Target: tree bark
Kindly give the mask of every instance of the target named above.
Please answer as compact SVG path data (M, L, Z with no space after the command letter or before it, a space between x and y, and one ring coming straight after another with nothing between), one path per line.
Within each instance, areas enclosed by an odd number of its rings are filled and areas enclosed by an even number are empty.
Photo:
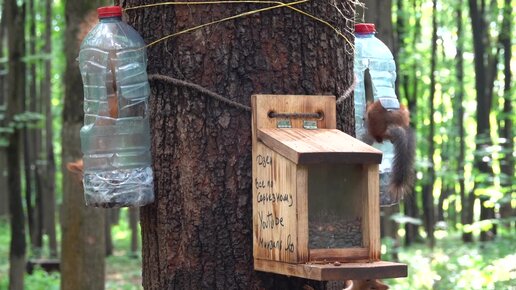
M249 112L221 103L193 89L153 81L150 102L156 202L141 209L141 220L143 239L143 285L146 289L299 289L305 285L322 290L327 284L253 271L251 204L251 117ZM250 105L250 95L257 93L286 94L342 94L352 83L353 53L351 47L329 27L284 7L210 26L152 46L148 49L148 71L152 74L158 73L195 83L245 105ZM129 22L139 31L147 42L199 24L263 7L255 4L228 4L224 5L182 6L169 6L128 12ZM353 22L347 20L329 3L318 1L296 6L328 21L345 33L351 41ZM340 113L340 127L353 134L353 111L351 98L336 110ZM345 16L352 20L354 9L350 1L335 1ZM153 1L121 1L124 7L149 3Z
M84 201L82 184L68 172L64 169L63 176L63 195L61 261L61 290L72 290L104 289L105 273L104 257L105 253L104 218L104 210L99 208L86 208ZM62 163L66 164L81 158L79 131L83 123L83 100L82 81L76 61L81 40L96 22L96 14L92 9L97 7L100 2L84 0L66 1L65 8L66 21L65 46L66 66L64 80L65 86L65 96L63 113L62 150Z
M25 254L26 254L25 229L25 219L22 201L20 152L21 144L21 132L14 127L14 116L21 112L22 104L25 94L25 66L22 59L25 52L24 30L25 4L18 6L15 0L5 0L6 18L6 23L8 39L8 48L9 70L7 80L7 102L6 119L14 129L13 133L9 137L7 151L8 184L9 198L9 205L11 232L11 237L9 259L9 290L20 290L24 289Z
M139 220L139 210L136 208L129 208L128 212L129 218L129 224L131 232L131 243L130 248L132 256L133 255L137 255L138 250L139 236L140 234L138 226Z
M473 34L473 38L475 77L476 98L477 102L476 111L477 126L476 139L476 151L474 162L474 167L477 171L475 183L475 190L484 189L492 186L493 174L492 168L486 160L492 158L485 149L493 144L490 135L490 120L489 116L492 108L493 89L496 72L497 56L493 55L489 46L489 29L486 23L486 17L485 2L483 2L479 8L477 0L468 0ZM480 221L494 218L494 207L486 207L485 203L490 197L482 193L479 198L481 205ZM495 234L495 226L490 230L481 232L480 240L484 241L492 239Z
M56 228L55 213L56 209L55 202L55 173L56 169L53 142L53 120L51 99L52 95L51 86L52 73L51 64L51 60L47 59L44 64L44 79L42 83L41 91L45 117L45 152L46 160L45 167L46 177L44 183L44 191L43 206L44 212L43 216L45 233L49 236L49 251L51 257L57 257L57 247ZM52 0L45 0L45 39L44 54L50 54L52 50L52 41L51 37L52 29Z
M30 124L26 122L23 129L23 152L25 188L25 202L27 210L27 221L29 230L29 234L32 248L38 253L42 246L42 242L41 211L41 198L36 193L35 184L35 160L38 155L35 134L35 128L30 128ZM22 103L22 112L36 112L36 104L37 100L36 83L37 79L36 74L36 62L28 62L26 71L27 79L27 91L28 93ZM32 56L36 55L36 32L35 1L29 0L26 11L26 19L28 23L28 42L29 47L26 54Z
M472 193L466 195L464 174L465 168L465 139L464 116L464 108L463 104L464 96L464 58L463 54L464 50L463 29L463 19L462 15L463 5L463 1L459 0L456 7L457 35L458 35L457 44L456 69L457 89L457 97L456 106L459 134L459 149L458 170L461 206L461 225L468 225L473 223L473 203L471 197ZM471 232L462 230L462 242L473 242L473 236Z
M516 216L516 212L511 203L512 197L512 193L516 192L515 181L515 159L513 155L514 150L513 109L511 96L513 95L511 91L512 75L511 67L512 49L511 39L512 31L512 24L513 20L512 13L513 8L510 0L505 0L504 9L504 15L500 37L500 42L504 51L504 79L503 112L500 126L501 130L500 135L505 141L502 145L504 158L501 161L501 186L504 191L504 198L500 206L500 215L502 219L508 219ZM504 225L510 228L510 222L505 222Z
M8 64L6 63L0 63L0 112L5 113L6 105L6 97L7 93L6 88L6 77L8 70L7 68ZM6 151L5 145L0 147L0 188L7 188L7 174ZM6 30L6 11L5 6L1 8L0 31L0 59L4 57L5 40ZM8 191L4 190L0 190L0 217L7 216L9 203L8 202ZM0 127L5 127L6 125L5 120L0 120ZM1 133L0 138L2 142L8 137Z

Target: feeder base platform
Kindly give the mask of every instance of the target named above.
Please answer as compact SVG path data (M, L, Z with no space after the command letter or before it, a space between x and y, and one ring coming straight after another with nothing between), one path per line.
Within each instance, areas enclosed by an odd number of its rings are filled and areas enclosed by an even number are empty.
M312 280L325 281L359 280L372 279L381 279L390 278L407 277L407 264L383 261L365 263L341 263L313 264L309 263L303 264L295 264L266 260L254 259L254 267L256 271L270 272L290 276L294 276Z

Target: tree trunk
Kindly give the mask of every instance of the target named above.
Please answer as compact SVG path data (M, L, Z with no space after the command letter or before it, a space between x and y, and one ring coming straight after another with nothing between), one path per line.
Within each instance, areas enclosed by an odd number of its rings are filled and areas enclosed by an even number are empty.
M22 201L20 152L21 144L20 142L21 134L20 130L14 129L13 133L9 136L7 151L8 188L9 194L9 205L11 232L11 236L9 260L9 290L20 290L24 289L23 279L25 270L25 255L26 251L25 232L25 220ZM22 104L25 94L25 66L22 59L25 51L24 32L25 3L18 7L17 1L13 0L5 0L6 18L6 23L8 38L8 48L9 70L7 80L8 87L7 92L7 103L6 118L7 122L14 122L14 116L21 112Z
M463 29L463 19L462 15L463 5L463 1L459 0L456 7L457 23L457 33L458 37L457 44L456 69L457 89L457 97L456 106L459 134L459 149L458 170L461 206L461 225L468 225L473 223L473 200L469 197L473 194L466 195L464 174L465 168L465 139L464 116L464 108L463 104L464 94L464 58L463 54L464 50ZM472 232L462 230L462 242L473 242Z
M493 88L496 71L497 57L492 55L491 48L487 47L489 36L489 29L486 23L485 7L483 2L480 8L476 0L468 0L473 34L473 40L475 72L475 85L477 98L476 117L477 121L476 144L476 152L474 160L474 167L477 171L475 183L475 190L488 188L492 185L493 175L492 168L486 160L491 158L490 153L485 149L492 145L492 141L490 135L490 120L489 116L492 108ZM480 219L483 220L494 218L494 207L486 207L485 203L490 197L482 193L479 198L481 205ZM486 231L482 231L480 239L484 241L494 238L495 229L493 224L493 229Z
M136 256L138 251L138 243L139 239L138 239L140 234L138 226L139 218L139 209L135 208L129 208L128 212L129 218L129 224L131 232L131 244L130 248L131 254Z
M61 263L61 290L71 290L104 289L105 273L104 257L105 253L104 218L104 210L99 208L89 208L85 207L82 184L66 170L63 173L63 193ZM65 33L65 46L66 66L64 80L66 87L63 113L62 152L62 160L63 164L73 161L82 157L80 146L79 131L83 123L83 94L81 78L76 60L79 50L79 46L82 39L96 21L96 14L91 10L100 4L96 1L80 0L66 1L65 10L67 27ZM90 12L90 17L86 20L87 12Z
M397 54L402 54L401 48L405 48L402 53L407 56L411 52L416 53L418 50L418 46L421 36L421 3L417 1L412 1L407 4L412 4L411 9L411 13L398 13L398 21L397 25L398 31L398 46L399 50ZM421 63L417 61L412 61L412 65L407 65L408 69L400 69L404 62L399 62L397 66L397 78L398 80L396 90L404 93L398 97L407 101L409 111L411 115L412 124L421 124L422 117L418 113L418 99L421 94L420 90L421 86L418 85L419 79L416 74ZM417 200L418 194L415 192L404 201L404 211L405 215L418 219L422 219ZM405 240L405 245L409 245L420 240L419 229L418 225L411 223L405 223L405 229L406 233ZM412 30L414 33L407 38L412 40L409 45L403 45L405 31L405 27L410 27L411 19L404 19L408 15L413 15L415 24ZM407 3L402 0L397 0L398 11L403 11L403 3ZM402 55L400 58L406 59ZM413 129L417 132L417 127Z
M429 146L427 158L431 164L428 169L426 178L422 193L423 197L424 218L425 228L428 238L429 245L433 248L435 244L434 230L435 222L435 209L433 193L435 178L434 160L435 146L434 138L435 134L435 122L433 117L435 112L435 108L434 101L436 86L435 74L437 58L437 0L433 0L432 27L431 61L430 68L430 92L428 104L430 109L429 114L430 124L427 139Z
M515 181L515 159L513 154L514 150L513 116L512 99L513 94L511 90L512 75L511 66L512 51L511 42L511 34L513 18L511 15L512 11L512 7L511 0L505 0L504 9L504 16L500 38L500 42L504 51L504 81L503 112L501 120L503 124L499 126L501 129L500 137L506 141L502 144L504 158L501 161L501 186L504 191L504 200L500 206L500 215L502 219L508 219L516 216L516 212L512 206L511 202L512 198L511 195L516 192ZM510 222L504 222L505 227L510 227Z
M141 209L141 220L143 239L143 285L146 289L299 289L305 285L321 289L328 284L253 271L251 212L251 116L247 111L221 103L196 90L153 80L150 102L156 202ZM353 79L353 57L351 47L331 28L284 7L209 26L151 46L148 50L148 71L152 74L158 73L195 83L245 105L250 105L250 95L257 93L288 94L342 94L350 85ZM142 35L147 42L196 25L263 7L256 4L224 4L226 5L168 6L127 12L129 21ZM311 2L297 7L331 22L352 40L351 29L354 22L345 20L330 2ZM353 111L351 98L336 110L341 113L340 127L353 134ZM335 1L339 8L349 19L353 18L354 8L350 2ZM122 1L123 6L135 6L153 1L131 1L129 5Z
M8 64L6 63L0 63L0 112L5 113L6 105L6 93L7 95L6 86L6 77L8 70L7 68ZM0 188L7 188L7 171L6 154L6 150L5 146L0 146ZM6 24L6 11L5 6L1 8L0 31L0 59L5 58L4 51L5 46ZM8 215L8 190L0 190L0 218ZM0 120L0 127L6 127L6 123L5 120ZM2 141L7 138L3 133L0 137Z
M112 213L111 209L104 209L105 220L104 225L105 245L105 256L111 256L113 253L113 243L111 231L112 221Z
M393 27L392 18L392 0L366 0L363 1L365 5L364 14L364 18L365 22L370 23L374 23L376 26L377 36L391 51L395 52L395 47Z
M42 83L41 92L43 103L45 118L45 145L46 167L45 165L46 178L44 184L44 194L43 203L44 215L43 213L45 231L48 236L49 242L49 251L51 257L57 257L57 247L56 228L55 213L56 209L55 202L55 173L56 169L53 142L53 120L51 98L51 81L52 77L51 60L49 59L44 62L44 79ZM50 54L52 50L51 42L52 22L52 0L45 0L45 39L44 54Z
M25 200L27 211L27 220L31 245L36 253L40 253L43 241L42 237L41 216L41 197L36 193L35 184L35 161L39 153L36 142L35 133L36 129L30 127L30 123L25 122L23 132L23 154L24 168L25 190ZM28 93L22 103L22 112L36 112L37 93L36 88L36 83L37 79L36 72L36 61L27 62L27 72L26 70ZM35 0L29 0L26 12L26 19L28 23L28 42L29 47L27 51L27 55L32 56L36 56L36 31Z

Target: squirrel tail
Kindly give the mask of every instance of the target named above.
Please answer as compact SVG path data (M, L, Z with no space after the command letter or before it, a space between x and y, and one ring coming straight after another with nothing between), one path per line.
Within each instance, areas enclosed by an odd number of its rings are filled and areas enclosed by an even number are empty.
M413 131L410 127L405 128L400 126L388 126L387 133L394 147L395 154L392 167L391 178L389 188L389 192L392 199L398 201L402 199L406 195L410 193L415 180L414 164L415 156L415 139Z

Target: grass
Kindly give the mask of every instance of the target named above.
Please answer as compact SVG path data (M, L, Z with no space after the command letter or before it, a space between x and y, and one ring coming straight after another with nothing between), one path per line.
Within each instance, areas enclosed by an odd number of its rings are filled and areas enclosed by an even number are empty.
M433 251L424 245L416 245L398 250L400 261L409 265L409 276L405 278L384 280L393 290L406 289L434 289L438 290L473 289L485 289L516 290L516 236L513 232L500 234L495 241L487 243L479 243L463 244L457 234L443 234ZM114 254L106 259L106 289L141 290L141 258L130 254L130 239L127 218L127 210L122 210L119 225L113 226ZM59 273L48 274L41 270L36 270L34 274L25 276L26 289L37 290L48 290L59 289ZM6 220L0 220L0 289L7 289L9 234L9 227ZM389 260L388 253L383 256ZM389 244L387 240L385 246Z

